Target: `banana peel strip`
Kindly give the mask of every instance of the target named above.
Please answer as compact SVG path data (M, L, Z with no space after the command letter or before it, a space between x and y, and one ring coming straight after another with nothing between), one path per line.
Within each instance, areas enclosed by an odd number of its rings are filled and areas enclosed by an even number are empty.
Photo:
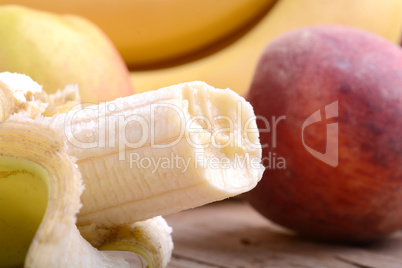
M111 250L130 251L141 255L147 262L149 267L166 267L170 259L165 256L170 256L173 246L171 235L172 230L161 216L158 216L151 219L110 229L99 227L94 224L87 226L80 226L79 229L81 233L92 245L101 250Z

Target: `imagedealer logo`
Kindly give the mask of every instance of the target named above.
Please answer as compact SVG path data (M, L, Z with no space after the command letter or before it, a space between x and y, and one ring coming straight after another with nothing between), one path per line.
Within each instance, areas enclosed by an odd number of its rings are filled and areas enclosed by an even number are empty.
M326 118L322 119L320 110L318 110L308 117L304 122L302 128L302 142L307 151L315 157L320 160L329 165L334 167L338 166L338 145L339 141L338 132L338 123L330 123L326 124L326 149L325 153L322 153L313 149L306 144L304 138L304 131L306 127L314 123L327 119L338 117L338 100L325 106L325 117Z

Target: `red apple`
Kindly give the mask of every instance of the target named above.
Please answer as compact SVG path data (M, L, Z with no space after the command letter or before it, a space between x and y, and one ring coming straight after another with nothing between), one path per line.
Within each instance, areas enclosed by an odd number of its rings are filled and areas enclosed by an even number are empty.
M291 229L304 236L332 241L365 242L383 238L402 227L402 50L395 45L377 36L360 30L338 26L319 26L295 30L278 38L266 47L258 64L247 98L253 106L257 115L266 118L258 120L263 148L264 163L268 166L261 181L256 188L244 196L257 210L274 222Z

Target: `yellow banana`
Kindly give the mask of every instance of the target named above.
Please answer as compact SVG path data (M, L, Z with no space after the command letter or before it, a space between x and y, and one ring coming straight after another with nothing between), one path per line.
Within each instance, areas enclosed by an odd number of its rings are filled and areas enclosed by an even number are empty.
M0 103L0 110L7 110L0 125L0 237L9 239L0 241L0 263L10 265L24 265L28 267L128 267L128 263L116 254L98 250L128 250L142 255L151 267L166 267L172 253L171 229L160 216L230 197L252 189L262 177L261 150L254 112L250 104L233 91L213 88L202 82L185 83L96 105L83 108L78 104L66 113L43 117L41 111L48 112L51 105L47 100L52 100L53 105L63 104L64 100L76 100L75 91L68 88L54 96L43 93L38 85L26 76L5 73L0 75L0 96L11 99ZM15 102L18 107L30 107L33 109L2 109ZM38 100L31 96L41 96Z
M168 1L158 0L137 0L127 1L123 0L113 1L84 1L76 0L66 1L38 0L34 1L24 0L0 0L0 4L18 4L53 12L78 14L89 19L98 25L113 41L128 65L135 67L143 67L182 57L223 40L239 30L245 27L267 11L275 0L194 0L190 1L184 0L172 0Z
M186 81L201 80L220 88L230 88L241 94L246 92L251 81L257 61L265 46L273 39L284 32L300 27L321 24L342 24L365 29L397 43L401 41L402 25L402 0L356 0L352 1L346 0L279 0L258 24L243 36L233 43L222 49L193 61L171 67L162 66L153 70L135 71L131 73L132 80L138 92L156 89L164 86Z

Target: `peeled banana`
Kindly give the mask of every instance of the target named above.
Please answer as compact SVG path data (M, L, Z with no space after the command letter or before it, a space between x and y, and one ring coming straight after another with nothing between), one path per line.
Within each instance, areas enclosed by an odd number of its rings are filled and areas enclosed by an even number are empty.
M68 112L52 114L55 110L53 106L77 98L70 89L55 96L39 95L38 85L27 77L14 74L0 74L1 110L10 110L4 116L4 122L0 123L0 195L0 233L14 238L12 244L5 240L0 243L0 264L17 265L24 263L25 267L125 267L129 264L122 258L112 253L98 250L125 250L139 253L147 260L149 267L165 267L169 261L173 247L170 228L160 216L198 206L242 193L253 188L260 179L264 169L261 163L261 147L252 106L233 91L217 89L202 82L185 83L88 107L73 104ZM20 104L19 109L5 109L13 102ZM49 117L42 116L47 112L51 113ZM36 93L42 98L33 98ZM25 233L28 224L31 228ZM23 107L34 107L27 110Z
M196 60L168 67L160 65L151 70L142 71L138 70L131 73L132 81L138 92L157 89L169 85L186 81L201 80L220 88L228 87L240 94L244 94L250 85L256 64L265 46L277 36L287 31L301 27L322 24L340 24L360 28L375 33L396 43L401 42L402 28L402 0L386 0L382 1L374 0L340 0L336 1L328 0L278 0L273 7L255 26L236 41L221 49L205 55L200 55Z
M127 222L141 220L190 208L235 195L253 189L262 173L262 166L250 167L242 167L236 163L249 158L258 162L261 157L257 127L250 119L254 116L252 107L233 91L216 89L201 82L191 82L161 89L155 92L151 92L120 99L97 106L92 106L56 117L53 123L66 132L69 153L76 158L86 186L82 199L84 206L80 211L78 222L84 224L94 222L103 226L117 225ZM210 161L228 161L227 167L213 166ZM246 133L242 127L246 124L254 133Z

